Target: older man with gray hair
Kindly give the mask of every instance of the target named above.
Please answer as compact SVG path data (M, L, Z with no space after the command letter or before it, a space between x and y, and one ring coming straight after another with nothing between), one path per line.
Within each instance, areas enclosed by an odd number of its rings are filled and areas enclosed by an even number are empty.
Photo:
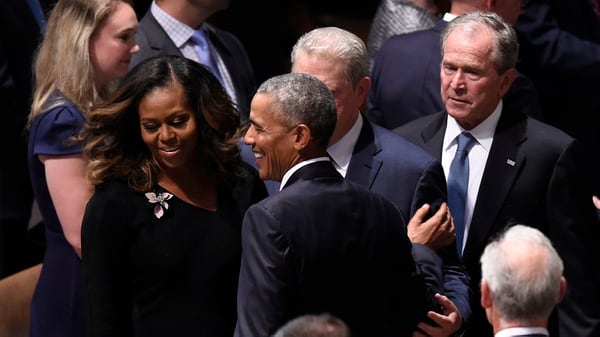
M495 336L550 336L547 329L549 317L558 303L562 300L565 294L567 285L563 272L563 262L550 241L541 231L532 227L521 225L516 225L509 228L497 239L487 245L480 259L482 272L481 289L481 305L485 309L488 320L493 327Z

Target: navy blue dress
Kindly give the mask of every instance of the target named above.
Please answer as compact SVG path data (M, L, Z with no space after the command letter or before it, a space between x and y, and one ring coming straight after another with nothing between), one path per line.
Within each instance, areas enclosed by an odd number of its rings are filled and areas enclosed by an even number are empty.
M40 336L47 337L57 336L64 337L80 337L85 335L85 304L83 282L83 271L80 259L65 237L50 196L47 185L44 166L37 155L47 155L56 156L77 154L83 152L80 145L69 143L68 139L80 129L85 121L84 116L74 105L66 101L42 114L35 119L30 130L28 149L28 156L29 168L34 193L45 227L46 249L40 277L34 293L31 306L30 327L30 337L36 337Z

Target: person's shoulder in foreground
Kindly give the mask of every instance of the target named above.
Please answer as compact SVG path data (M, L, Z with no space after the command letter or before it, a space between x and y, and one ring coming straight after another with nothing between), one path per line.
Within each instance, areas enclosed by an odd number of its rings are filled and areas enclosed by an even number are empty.
M327 156L327 145L336 125L337 115L333 95L324 83L308 74L293 73L273 77L262 84L253 99L249 127L244 138L255 154L260 178L281 181L282 191L249 208L245 216L242 231L242 257L238 293L238 320L236 336L269 336L288 320L299 315L316 311L328 311L344 320L356 336L383 335L385 330L400 335L410 334L429 309L435 307L433 296L428 293L425 282L417 271L411 252L411 243L407 236L404 216L391 202L359 185L343 179ZM409 315L401 314L401 301L408 301L414 306Z

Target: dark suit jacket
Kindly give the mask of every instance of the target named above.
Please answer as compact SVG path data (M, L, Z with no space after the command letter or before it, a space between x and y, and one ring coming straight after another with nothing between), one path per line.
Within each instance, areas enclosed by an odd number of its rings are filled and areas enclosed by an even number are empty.
M301 314L329 312L345 321L352 330L354 336L409 336L419 320L423 319L429 296L423 281L416 271L411 251L411 244L406 234L404 217L391 202L359 185L344 179L329 161L312 163L301 168L293 174L284 189L249 208L244 219L242 231L242 260L238 293L238 322L235 337L268 337L287 321Z
M394 36L387 40L376 55L371 75L372 85L367 101L369 119L377 124L389 129L393 129L417 118L442 111L443 107L440 91L441 87L440 73L441 57L440 35L443 29L448 23L440 19L433 28L425 30ZM504 104L539 119L541 115L539 104L533 84L527 77L519 74L506 95Z
M245 120L249 117L250 102L255 92L257 87L253 69L247 54L242 44L235 36L206 22L204 23L208 37L226 66L232 80L236 93L238 102L238 107L241 119ZM149 10L140 21L138 30L136 34L136 41L140 48L139 53L133 55L130 67L133 67L142 61L153 56L164 55L177 55L182 56L181 52L175 45L154 17Z
M431 213L437 211L441 203L446 201L446 183L443 169L439 161L421 148L388 130L373 124L364 118L364 123L353 151L353 155L348 168L346 179L357 183L385 197L396 205L409 219L413 216L416 210L426 203L431 205ZM445 293L457 306L464 319L468 321L471 315L470 300L469 278L462 264L458 260L455 248L452 245L441 251L437 252L443 260L444 282Z
M596 158L600 158L600 128L597 121L600 114L600 101L597 97L600 86L600 20L595 14L592 8L592 0L528 0L524 11L519 17L515 26L520 45L520 62L517 68L533 80L540 98L544 121L563 130L587 144L595 154ZM600 186L597 186L597 193L600 193Z
M597 304L600 300L600 269L596 268L597 262L593 257L598 255L600 247L597 242L600 232L595 210L591 202L590 167L579 144L562 131L521 114L504 108L498 124L483 175L463 256L465 265L471 277L472 291L473 324L467 328L467 336L492 336L491 328L479 303L480 298L479 285L481 277L479 259L488 240L496 235L508 225L523 224L538 228L550 237L563 260L568 284L568 291L558 310L561 332L560 336L600 336L600 308ZM418 119L395 130L399 134L422 147L437 158L441 159L443 137L446 129L447 113L439 113ZM556 336L556 322L554 318L550 325L551 335Z
M347 173L346 179L359 184L385 197L392 202L409 218L425 203L430 203L432 215L446 199L446 184L443 169L439 162L424 150L390 131L373 124L363 117L364 123L354 149ZM464 319L468 320L471 316L469 278L463 265L458 261L456 250L450 245L448 249L438 252L442 269L437 270L421 264L419 268L428 268L430 273L438 272L437 279L444 278L444 292L457 306ZM249 147L242 144L242 158L247 162L251 162L255 167L255 159ZM272 181L265 182L270 194L276 193L279 188L279 183ZM431 253L429 260L436 258L434 252L425 247L419 247L419 254Z

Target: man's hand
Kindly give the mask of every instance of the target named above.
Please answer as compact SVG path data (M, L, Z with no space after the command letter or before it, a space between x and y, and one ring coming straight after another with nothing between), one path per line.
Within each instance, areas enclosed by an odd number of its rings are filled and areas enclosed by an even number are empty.
M453 302L445 296L436 293L435 297L439 304L442 306L443 312L442 314L432 311L427 312L427 317L434 321L439 326L433 326L423 322L419 323L417 327L423 331L415 331L411 337L448 337L454 335L461 327L463 323L463 319L457 308Z
M598 196L593 196L593 203L597 209L600 209L600 198L596 197Z
M424 223L424 219L430 210L430 204L425 204L415 212L414 216L410 220L407 226L407 233L412 243L419 243L427 246L436 251L437 251L455 242L455 238L454 225L452 217L446 203L442 203L438 211Z

